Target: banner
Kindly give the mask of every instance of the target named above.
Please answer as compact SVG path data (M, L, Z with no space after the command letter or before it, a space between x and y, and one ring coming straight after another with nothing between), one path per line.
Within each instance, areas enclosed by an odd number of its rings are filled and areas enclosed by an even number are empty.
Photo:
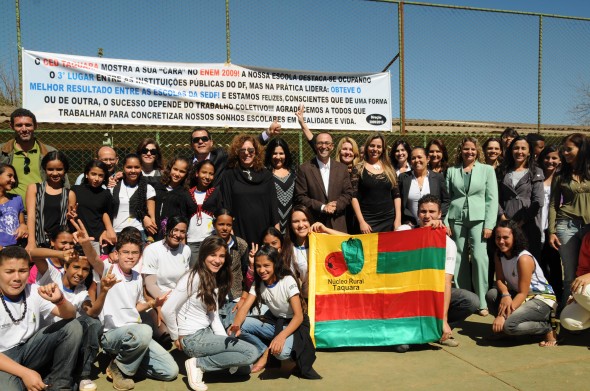
M23 50L23 105L35 113L39 122L194 126L265 128L276 118L286 129L300 128L295 113L301 103L305 106L304 118L311 129L344 130L392 130L390 73L364 74L324 73L244 67L227 64L174 63L88 57Z
M445 263L446 235L444 229L419 228L407 231L345 236L337 236L312 233L310 237L309 310L312 332L317 348L327 348L361 346L382 346L404 344L419 344L440 340L444 314Z

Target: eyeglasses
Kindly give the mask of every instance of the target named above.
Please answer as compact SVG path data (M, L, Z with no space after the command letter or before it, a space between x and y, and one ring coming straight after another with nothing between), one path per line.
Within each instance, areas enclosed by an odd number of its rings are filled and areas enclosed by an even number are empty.
M150 149L145 147L141 149L141 153L144 154L158 155L158 152L156 148L155 148Z
M23 170L25 175L27 175L29 174L31 170L30 169L30 162L31 162L29 157L25 156L24 159L24 165Z
M203 136L199 137L195 137L192 139L192 143L199 143L201 140L204 143L210 141L210 138L207 136Z
M250 154L254 154L255 152L255 148L241 148L243 149L239 149L239 153L242 154L246 154L246 153Z
M325 141L323 142L316 142L316 144L318 147L322 146L326 146L328 147L333 145L333 142Z

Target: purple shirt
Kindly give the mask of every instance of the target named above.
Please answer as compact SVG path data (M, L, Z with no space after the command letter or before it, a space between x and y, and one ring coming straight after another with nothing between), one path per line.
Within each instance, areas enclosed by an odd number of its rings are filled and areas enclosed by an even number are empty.
M21 196L8 194L9 200L5 203L0 205L0 246L7 246L16 244L16 232L20 224L19 219L20 212L24 212L24 205Z

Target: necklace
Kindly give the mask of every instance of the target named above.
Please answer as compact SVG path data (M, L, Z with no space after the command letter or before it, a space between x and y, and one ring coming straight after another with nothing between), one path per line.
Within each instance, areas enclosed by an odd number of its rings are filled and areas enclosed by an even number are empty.
M196 222L199 227L202 223L202 212L203 212L212 217L213 213L210 212L203 209L203 206L205 202L213 192L215 190L215 186L210 188L205 191L205 195L202 204L199 204L196 198L195 193L199 191L198 190L195 186L189 190L191 195L194 202L197 206L197 208L194 214L192 214L197 216Z
M22 315L19 319L15 319L8 307L5 300L5 297L3 293L4 292L0 292L0 298L4 307L5 310L10 318L14 324L18 324L19 323L25 318L27 310L27 305L26 298L22 301L24 301L24 309Z
M122 184L125 191L126 198L129 200L130 200L129 191L128 189L133 189L138 185L136 184L131 186L127 185L123 180L123 182Z
M375 170L379 170L381 169L381 165L380 165L376 163L377 164L373 164L372 166Z
M247 170L242 169L242 172L246 174L247 174L248 180L250 180L251 182L252 178L250 169L245 169Z

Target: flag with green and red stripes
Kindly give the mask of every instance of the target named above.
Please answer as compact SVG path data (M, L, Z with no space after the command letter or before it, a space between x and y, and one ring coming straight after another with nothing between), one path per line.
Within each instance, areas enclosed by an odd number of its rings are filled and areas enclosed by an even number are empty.
M310 237L309 292L309 311L313 337L318 348L327 348L353 346L381 346L403 344L419 344L435 341L441 338L444 309L446 242L445 229L420 228L406 231L344 236L325 235L312 233Z

